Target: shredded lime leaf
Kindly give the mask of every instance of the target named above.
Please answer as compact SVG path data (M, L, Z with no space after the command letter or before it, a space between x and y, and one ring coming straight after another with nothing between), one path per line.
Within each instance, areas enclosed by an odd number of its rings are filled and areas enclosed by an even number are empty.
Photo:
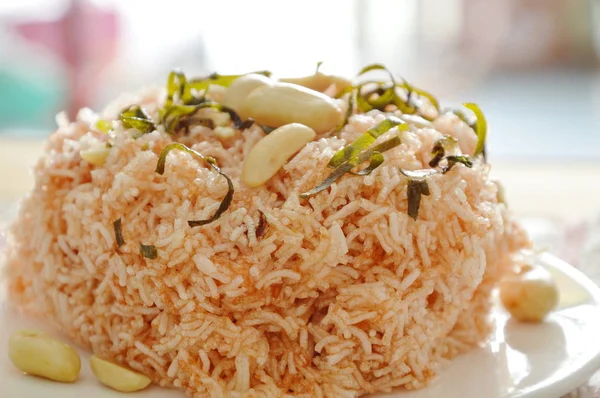
M360 176L364 176L368 175L378 167L384 162L384 158L382 154L380 152L375 151L371 156L369 165L364 169L357 172L355 172L351 170L350 173L354 175Z
M189 132L189 128L196 126L203 126L212 129L216 127L214 122L211 118L193 117L189 117L180 119L175 130L183 130L187 135Z
M397 135L362 152L361 153L336 167L323 181L312 189L301 194L299 198L307 198L325 190L331 186L337 180L357 166L368 160L371 162L370 166L374 169L382 163L377 164L379 155L401 144L401 140ZM371 159L375 156L375 160ZM372 171L371 169L368 173Z
M140 244L140 251L141 255L145 258L152 259L156 259L158 256L157 249L156 247L152 245L148 245Z
M470 110L474 113L476 117L476 121L473 127L478 137L477 144L474 154L474 156L481 154L485 157L485 145L487 133L487 122L485 117L482 111L478 105L474 103L464 103L463 106Z
M432 158L429 163L429 166L433 168L437 167L442 160L446 157L448 153L452 154L457 151L458 145L458 141L455 137L448 135L444 135L442 138L436 141L432 149Z
M405 80L402 86L407 89L409 93L413 92L417 94L421 97L427 98L433 107L434 106L439 112L440 108L439 102L437 99L434 95L422 89L413 86L408 83Z
M134 128L138 130L143 134L149 133L155 129L154 123L150 119L148 115L144 112L140 106L135 105L128 108L122 111L119 117L122 123L125 128Z
M388 116L387 118L376 126L368 130L351 144L346 146L334 154L327 167L335 168L343 163L348 161L364 150L370 145L379 137L393 128L398 127L399 129L408 130L408 125L400 119L393 116Z
M167 99L164 106L170 106L175 100L176 94L181 102L186 103L193 98L187 79L184 73L178 70L170 72L168 79L167 86Z
M319 184L310 190L301 194L300 193L300 198L307 198L323 191L330 187L334 182L350 171L354 166L348 163L344 163L335 169Z
M242 120L240 116L232 109L224 106L215 102L203 102L196 105L187 105L173 104L164 109L162 119L166 132L171 134L175 133L184 127L188 128L198 124L213 128L215 123L208 122L206 118L198 117L194 115L202 108L211 108L217 111L228 113L236 129L247 129L254 123L253 119Z
M455 164L460 163L469 168L473 168L473 164L468 155L462 155L458 156L448 156L446 157L447 161L447 166L443 168L443 172L444 174L448 172L453 168Z
M228 113L233 124L236 129L246 129L250 127L254 123L254 119L248 119L244 122L239 115L232 109L222 105L215 102L209 102L198 105L198 108L211 108L219 111Z
M358 72L358 76L360 76L367 73L368 72L376 70L381 70L386 72L389 76L391 81L395 84L395 79L392 73L384 65L375 63L376 64L371 64L364 67Z
M408 207L407 214L415 220L419 217L418 216L421 200L422 195L426 196L430 195L428 184L426 180L409 180L407 186Z
M191 227L206 225L218 219L229 207L233 199L234 191L233 181L218 167L214 158L205 156L186 146L180 143L173 143L168 145L164 148L159 156L155 172L161 175L164 174L167 155L170 151L175 149L180 150L192 155L194 157L199 161L204 161L217 173L226 179L228 187L228 191L216 212L210 218L202 220L189 220L187 224Z
M363 83L358 86L359 92L357 103L358 107L361 112L367 112L372 109L384 110L389 105L395 105L402 113L409 114L414 114L419 108L412 105L413 101L413 95L416 94L421 97L427 98L432 105L439 111L440 107L437 98L427 91L417 88L413 86L405 80L401 83L397 83L392 72L381 64L373 64L365 67L359 71L358 76L377 70L385 71L389 76L391 84L375 81L368 81ZM361 93L363 87L375 84L378 87L374 90L365 93ZM402 99L397 92L397 88L405 89L407 92L407 96L406 100Z
M115 234L117 246L120 247L124 245L125 243L124 239L122 235L121 222L121 217L113 222L113 226Z
M325 61L318 61L316 67L314 75L315 73L315 75L319 73L320 68L324 62Z
M422 195L429 196L430 194L427 178L439 172L433 169L407 170L400 168L400 173L408 178L407 191L408 206L407 213L410 217L416 220L418 216Z

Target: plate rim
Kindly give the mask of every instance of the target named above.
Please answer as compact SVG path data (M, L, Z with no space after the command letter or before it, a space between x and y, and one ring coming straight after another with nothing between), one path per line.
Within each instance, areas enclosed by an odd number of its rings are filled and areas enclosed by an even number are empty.
M547 398L558 393L558 397L562 397L575 391L586 383L594 373L600 370L600 349L598 349L592 357L578 367L567 374L551 383L540 386L534 390L526 390L521 393L510 395L506 398ZM600 287L581 271L569 263L550 253L540 253L538 261L542 266L556 269L563 273L576 283L590 294L590 299L586 304L592 304L596 307L600 308Z

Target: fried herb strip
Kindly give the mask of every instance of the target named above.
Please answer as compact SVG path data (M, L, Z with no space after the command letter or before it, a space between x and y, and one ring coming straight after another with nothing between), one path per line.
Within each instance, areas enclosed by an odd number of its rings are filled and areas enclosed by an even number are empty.
M444 174L448 172L453 168L455 164L460 163L469 168L473 168L473 164L468 155L461 155L459 156L448 156L446 157L447 161L447 166L444 167L442 171L443 173Z
M418 216L422 195L429 196L430 194L427 178L439 172L433 169L413 170L406 170L399 168L400 172L406 177L408 178L407 191L408 206L407 213L410 217L416 220Z
M405 122L393 116L390 116L374 127L368 130L351 144L346 146L334 154L333 158L328 162L328 167L335 168L357 156L360 152L366 149L370 145L379 137L393 128L397 127L400 129L407 130L408 126Z
M187 117L180 120L175 128L175 131L184 130L185 134L189 134L189 128L196 126L203 126L211 129L215 129L215 124L213 120L209 118L196 117L190 116L192 117Z
M380 152L374 151L371 157L369 165L364 169L357 172L351 171L350 172L351 174L359 176L364 176L368 175L378 167L384 162L384 158L382 154Z
M229 114L230 118L234 125L235 129L245 129L250 127L254 123L254 119L248 119L244 122L239 115L232 109L222 105L215 102L208 102L201 104L197 105L198 109L205 108L211 108L221 112L225 112Z
M409 85L412 91L413 92L417 94L421 97L423 97L427 98L432 105L439 111L440 109L439 101L437 99L434 95L422 89ZM407 85L407 81L403 84Z
M478 105L474 103L464 103L463 106L471 111L475 114L476 118L475 123L473 127L478 137L477 144L474 154L474 156L481 154L485 157L485 145L487 133L487 122L485 117L482 111Z
M120 247L124 245L125 241L122 235L121 220L121 218L119 218L113 222L113 226L115 234L117 246Z
M167 98L165 103L165 107L167 107L174 103L176 94L182 103L187 103L193 99L191 92L190 87L184 73L178 70L170 72L167 83Z
M253 119L242 120L240 116L232 109L224 106L215 102L203 102L196 105L190 105L172 104L168 107L164 109L161 119L167 133L174 134L182 128L188 128L198 124L214 128L214 123L207 122L207 118L194 116L200 109L207 108L215 109L216 111L228 113L236 129L247 129L254 123Z
M444 158L445 154L445 149L442 143L440 138L440 140L436 141L432 149L432 157L429 163L428 162L429 166L433 168L438 166L441 160Z
M418 216L421 200L421 195L429 196L430 194L428 184L426 180L412 180L412 179L408 181L407 189L408 207L407 214L415 220L419 217Z
M151 259L155 259L158 257L157 248L153 245L148 245L140 244L140 254L145 258Z
M449 135L444 135L442 138L436 141L432 149L432 158L429 163L429 166L433 168L437 167L441 161L445 158L448 152L454 153L457 147L458 140L454 137Z
M368 160L370 160L375 156L376 158L384 152L401 144L401 139L397 136L396 136L362 152L355 157L341 164L337 167L319 184L312 189L301 194L299 198L307 198L325 190L330 187L332 183L333 183L357 166ZM373 169L377 167L376 165ZM368 173L372 171L371 169Z
M413 98L414 94L428 99L431 104L439 111L440 109L439 102L436 97L426 91L413 86L405 80L401 83L397 83L391 71L381 64L373 64L365 67L359 71L358 76L377 70L385 71L389 76L391 84L383 82L373 81L365 82L357 86L358 90L357 105L361 112L367 112L372 109L384 110L387 105L395 105L402 113L409 114L417 113L418 107L413 105ZM406 100L402 99L395 89L400 88L407 90L407 96ZM375 84L376 89L363 94L362 87Z
M162 116L161 121L164 126L166 132L170 134L174 134L182 127L181 124L182 120L187 117L192 117L197 110L196 106L190 105L171 104L167 107L163 108ZM187 127L191 127L188 124Z
M269 225L266 218L265 214L261 211L260 210L258 211L259 215L258 224L255 231L256 238L259 239L267 232Z
M119 118L125 128L134 128L138 130L143 134L149 133L155 129L155 125L150 119L148 115L144 112L140 106L135 105L126 109L121 112Z
M189 220L187 224L191 227L201 226L208 224L218 219L230 206L234 195L234 188L232 180L218 167L214 158L205 156L180 143L172 143L165 147L160 154L155 172L161 175L164 174L167 155L170 151L175 149L180 150L192 155L199 161L204 161L217 173L226 179L228 187L228 191L216 212L210 218L202 220Z

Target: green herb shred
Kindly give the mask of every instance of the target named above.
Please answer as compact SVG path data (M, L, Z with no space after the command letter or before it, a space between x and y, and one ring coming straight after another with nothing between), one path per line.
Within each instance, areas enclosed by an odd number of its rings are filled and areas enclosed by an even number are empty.
M370 145L379 137L393 128L396 127L403 130L408 130L408 125L400 119L393 116L388 116L386 119L374 127L368 130L351 144L336 152L328 164L328 167L335 168L357 156L362 151L366 149Z
M120 247L124 245L125 241L122 235L121 221L121 217L113 222L113 226L115 234L117 246Z
M169 152L174 149L183 151L193 156L199 161L204 161L217 173L226 179L228 187L228 191L216 212L210 218L202 220L189 220L187 224L191 227L201 226L208 224L218 219L229 207L233 199L234 191L233 183L229 176L222 172L216 163L214 158L205 156L180 143L172 143L165 147L160 154L155 172L161 175L164 174L166 159Z
M405 80L400 83L397 82L392 72L381 64L371 64L361 69L357 75L360 76L372 71L380 70L386 72L389 77L389 82L375 81L366 81L357 86L357 107L362 112L367 112L373 109L384 111L389 105L393 105L404 114L414 114L420 110L420 103L414 99L415 94L420 98L427 98L433 107L438 111L440 110L439 102L435 96L424 90L415 87ZM406 99L401 98L398 94L397 89L406 90L407 94ZM432 118L419 112L424 119L432 120ZM374 87L364 93L362 89L369 87Z
M455 137L448 135L444 135L441 139L437 140L434 145L431 152L432 158L429 163L429 166L433 168L437 167L442 160L446 157L448 153L452 154L455 153L458 148L458 141Z
M119 118L125 128L134 128L141 132L141 134L146 134L151 132L155 130L155 126L149 117L143 110L140 106L135 105L126 109L121 112Z
M480 154L482 154L485 159L485 145L487 133L487 122L485 117L481 109L477 104L473 103L464 103L463 106L470 110L474 113L476 117L476 121L474 127L476 133L478 138L477 145L474 153L474 157Z
M140 254L145 258L152 259L156 259L158 256L157 248L155 246L151 245L145 245L140 243Z
M447 173L449 171L453 168L455 164L460 163L469 168L473 168L473 164L468 155L462 155L458 156L448 156L446 157L447 161L447 165L443 169L443 174Z
M307 198L320 192L328 188L337 180L347 173L351 173L352 169L367 161L371 162L366 169L352 174L358 175L367 175L383 163L383 153L401 144L400 138L395 136L375 146L369 147L378 137L395 127L406 129L408 128L404 122L396 117L390 116L379 124L366 132L351 144L343 148L334 155L327 166L334 169L322 182L310 190L301 194L300 198Z
M185 104L192 100L193 98L187 79L184 73L178 70L170 72L167 82L167 98L165 104L166 107L170 106L175 101L177 96L179 100Z
M406 177L408 178L407 191L408 206L407 213L410 217L416 220L418 217L421 200L421 196L429 196L430 194L427 178L439 172L433 169L413 170L405 170L400 168L400 172Z

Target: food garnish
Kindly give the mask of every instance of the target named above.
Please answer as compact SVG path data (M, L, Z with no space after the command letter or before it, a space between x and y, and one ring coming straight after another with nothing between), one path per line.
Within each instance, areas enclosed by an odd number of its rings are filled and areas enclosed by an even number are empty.
M192 155L196 160L205 162L217 173L226 179L228 187L228 191L216 212L210 218L202 220L189 220L187 224L191 227L201 226L208 224L218 219L229 207L233 199L234 189L233 183L229 176L222 172L218 166L214 158L205 156L190 148L180 143L173 143L168 145L164 148L159 156L155 172L161 175L164 174L167 155L172 149L180 150Z
M158 255L157 249L156 247L152 245L148 245L140 244L140 251L141 255L145 258L152 259L156 259Z
M121 224L122 223L121 218L119 218L113 222L113 226L115 234L117 246L120 247L125 244L125 241L122 235L122 231Z

